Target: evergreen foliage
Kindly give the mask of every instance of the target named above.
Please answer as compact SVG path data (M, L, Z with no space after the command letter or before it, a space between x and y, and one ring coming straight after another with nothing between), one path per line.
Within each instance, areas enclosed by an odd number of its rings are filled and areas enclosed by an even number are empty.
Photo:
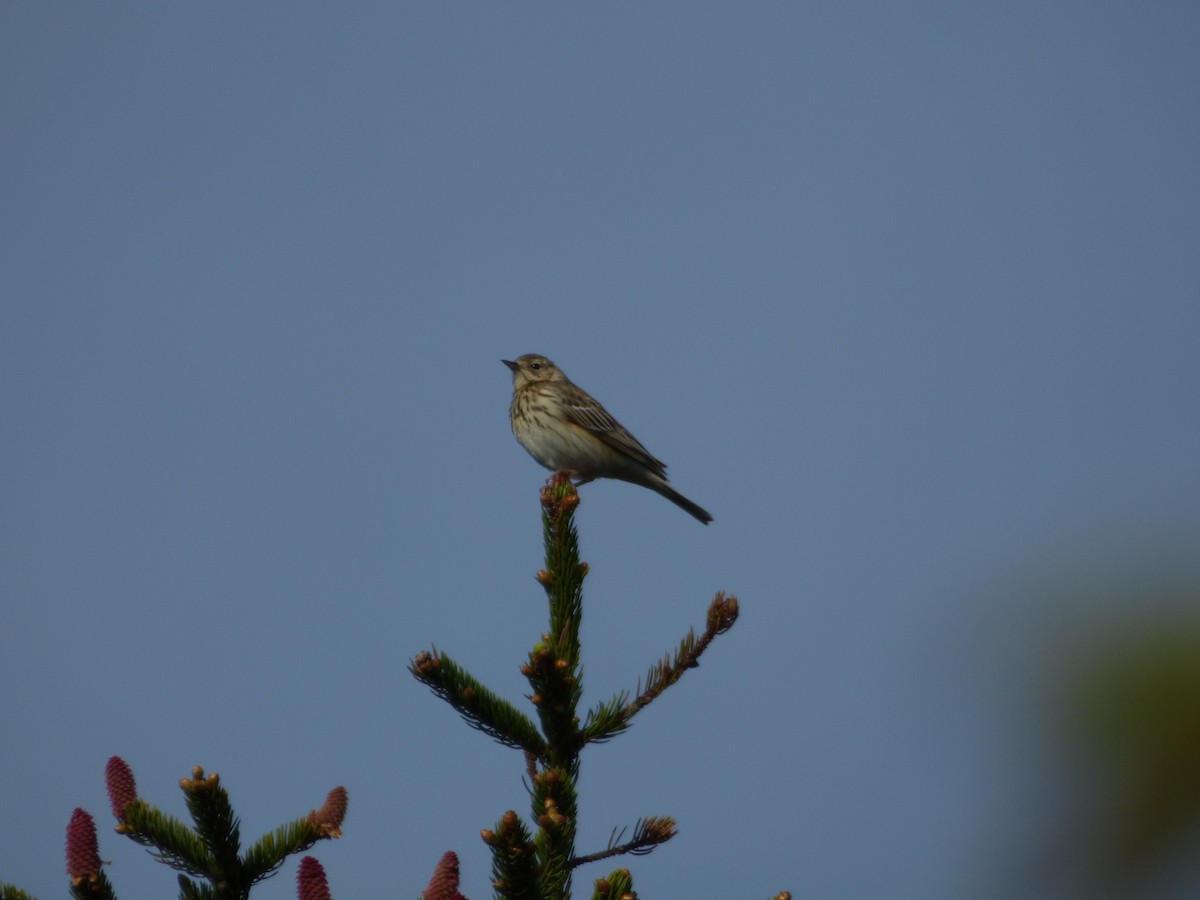
M623 855L644 855L676 835L676 821L667 815L638 819L626 841L626 829L614 829L606 847L584 855L576 854L577 784L583 747L610 740L626 730L634 716L694 667L712 640L732 627L738 617L737 599L718 593L709 608L704 632L698 637L690 630L675 651L653 664L633 692L624 691L580 714L583 680L580 629L587 564L581 562L573 514L580 500L568 476L556 472L541 492L545 568L536 575L548 598L548 629L534 644L521 671L528 680L537 721L492 691L437 648L418 654L408 666L414 676L455 709L470 726L523 753L532 804L531 828L511 809L481 835L492 854L492 885L498 900L569 900L573 871L581 865ZM348 800L344 787L333 788L321 808L265 834L243 853L238 819L218 775L196 766L180 783L192 822L191 827L139 797L131 769L115 756L106 765L106 781L117 832L148 848L154 858L176 870L180 900L248 900L252 886L273 875L290 855L306 851L319 840L340 837ZM86 811L77 808L67 829L67 866L72 896L78 900L116 900L116 893L102 870L94 821ZM458 857L449 851L440 860L422 897L428 900L467 900L458 891ZM299 900L328 900L331 896L323 868L313 857L303 858L297 875ZM592 900L634 900L632 874L621 867L594 882ZM0 882L0 900L34 900L18 887ZM790 900L786 891L775 900Z
M540 730L520 710L496 696L437 649L417 655L409 667L413 675L458 711L468 724L506 746L524 751L535 829L532 833L513 810L482 835L492 852L493 889L498 900L564 900L571 896L572 871L580 865L624 854L643 855L676 835L675 820L667 815L638 820L628 841L623 841L625 829L615 830L606 848L583 856L576 853L577 785L581 752L587 744L608 741L626 730L634 716L694 667L713 639L733 626L738 614L737 599L718 593L709 608L705 631L698 637L690 630L674 653L653 664L634 692L623 691L580 715L583 679L580 631L587 564L580 561L578 536L572 517L580 499L567 475L556 472L541 492L545 568L535 576L548 597L548 628L535 643L521 671L529 683ZM594 882L593 898L632 897L632 875L624 868Z

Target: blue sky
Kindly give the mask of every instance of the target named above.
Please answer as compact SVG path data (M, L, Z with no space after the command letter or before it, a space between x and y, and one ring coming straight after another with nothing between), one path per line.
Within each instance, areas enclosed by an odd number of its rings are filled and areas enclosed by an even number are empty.
M130 762L144 797L183 815L177 783L197 763L222 774L249 838L310 809L337 783L351 793L344 840L317 848L336 896L417 895L444 850L459 852L467 897L488 897L489 857L477 834L510 808L526 813L521 758L467 728L405 673L408 658L435 643L514 701L527 688L516 669L543 627L537 490L545 475L508 433L509 374L499 359L545 353L671 465L673 484L716 516L706 529L655 494L616 482L585 486L578 521L589 575L584 627L587 701L627 688L702 615L716 589L741 597L742 622L626 735L584 756L579 850L646 814L676 815L681 836L632 867L641 896L955 897L1014 872L1060 786L1061 764L1036 724L1037 671L1080 631L1156 607L1031 602L1048 581L1116 582L1139 568L1193 570L1200 525L1200 169L1200 14L1194 4L1088 4L338 4L207 5L7 3L0 10L0 400L2 472L0 877L47 897L64 895L62 833L75 805L96 815L110 875L125 898L173 893L173 877L109 831L101 773L112 753ZM294 863L257 896L293 897ZM578 894L608 867L581 870Z

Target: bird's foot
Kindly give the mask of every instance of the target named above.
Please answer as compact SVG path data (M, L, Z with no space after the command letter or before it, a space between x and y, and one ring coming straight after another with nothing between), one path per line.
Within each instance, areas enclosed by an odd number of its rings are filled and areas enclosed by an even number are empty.
M555 471L547 483L553 485L567 483L571 483L573 487L578 487L588 483L594 480L594 476L581 476L575 469L560 469Z

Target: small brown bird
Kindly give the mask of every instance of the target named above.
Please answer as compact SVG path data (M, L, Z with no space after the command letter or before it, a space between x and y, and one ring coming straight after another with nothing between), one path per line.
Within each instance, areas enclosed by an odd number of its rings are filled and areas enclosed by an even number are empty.
M709 513L676 491L668 482L665 472L666 464L654 457L593 398L570 381L554 363L540 355L526 354L514 361L501 360L513 373L514 392L510 412L512 430L518 441L536 461L549 470L569 472L580 486L597 478L614 478L646 487L660 494L706 525L714 519Z

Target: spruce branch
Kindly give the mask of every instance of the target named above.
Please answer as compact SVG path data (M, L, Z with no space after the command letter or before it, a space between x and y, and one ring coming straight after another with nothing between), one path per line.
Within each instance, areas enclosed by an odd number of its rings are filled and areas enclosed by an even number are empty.
M541 894L538 889L537 849L527 828L515 811L509 810L501 818L493 830L484 830L481 834L482 839L492 850L492 884L497 896L506 900L540 900Z
M532 810L539 828L534 840L538 851L542 894L546 897L569 897L571 870L570 861L573 855L576 831L577 809L576 779L574 773L565 768L551 767L537 773L532 782Z
M306 817L283 826L261 837L246 853L241 865L243 877L248 884L253 884L273 876L289 855L303 852L322 839L335 839L341 837L340 826L344 820L348 805L348 794L344 786L338 786L330 790L322 806L318 809L310 811Z
M686 670L698 667L699 659L713 639L731 629L738 618L738 603L735 597L718 592L707 611L705 630L698 639L691 628L673 655L668 655L654 664L646 675L644 684L640 679L632 703L627 692L622 692L589 711L580 732L584 743L603 743L626 730L634 716L680 679Z
M131 770L119 757L112 757L105 771L112 809L118 817L117 831L149 849L152 856L182 873L177 877L181 900L247 900L252 886L274 875L288 856L307 849L320 840L340 837L349 797L341 785L331 790L320 808L261 837L242 858L238 822L217 773L206 774L200 766L193 767L192 776L179 781L195 825L192 829L137 797Z
M151 848L151 855L171 867L198 877L208 877L214 869L214 862L204 845L194 832L179 820L162 812L140 799L125 806L123 820L117 827L119 831L138 843Z
M644 855L653 851L654 847L671 839L678 833L675 819L669 816L640 818L635 825L632 837L629 841L621 842L626 829L619 832L615 829L610 837L606 850L573 859L570 866L574 867L624 854Z
M70 887L71 896L77 900L116 900L116 895L111 884L104 873L100 872L95 879L86 879L77 884L73 882ZM24 893L25 898L30 896Z
M217 892L211 886L198 884L192 881L181 873L176 877L180 888L180 900L219 900Z
M265 834L249 848L240 864L243 879L249 884L257 883L273 876L289 855L305 852L321 839L336 836L325 832L319 824L306 817L281 826L272 832Z
M487 688L444 654L440 654L434 647L431 652L421 652L410 662L409 671L436 694L456 709L469 726L488 735L503 745L542 757L545 753L545 741L531 720L514 706Z
M194 766L192 778L180 780L187 806L196 826L196 831L203 842L214 863L214 873L226 878L240 870L240 824L230 805L227 791L220 786L220 775L214 772L206 776L201 766Z
M547 738L550 764L576 772L578 753L583 744L578 727L577 711L583 689L579 632L582 616L582 586L589 567L579 559L578 535L573 523L573 514L579 503L578 493L566 473L556 472L541 490L543 536L546 568L535 576L546 592L549 603L549 630L531 652L528 664L521 669L529 679L543 732Z
M556 641L547 633L530 651L528 662L521 667L521 671L528 679L532 690L530 700L537 710L542 729L546 737L546 750L543 756L548 765L558 765L574 770L579 750L583 743L578 727L576 712L582 688L577 668L568 659L576 654L562 648L562 641Z
M481 836L492 852L493 889L500 900L565 900L570 897L572 873L577 866L618 855L642 855L676 835L675 819L663 816L638 820L630 840L615 831L605 851L576 858L574 851L578 814L577 783L581 750L587 743L607 740L624 730L632 717L694 666L713 639L734 625L737 617L737 600L719 593L709 607L705 631L698 637L691 630L673 654L654 665L634 695L623 691L589 711L581 729L579 706L583 692L580 633L582 617L582 586L589 569L579 558L578 536L572 518L580 499L567 473L556 471L541 491L545 567L534 576L547 595L550 625L533 646L521 670L532 688L528 699L536 707L540 732L534 722L490 691L435 647L409 661L411 674L454 707L470 726L523 753L536 832L532 832L513 811L506 812L493 830L484 830ZM630 872L620 868L598 882L595 897L628 900L633 897Z
M630 693L622 691L610 699L589 710L581 730L581 739L586 743L605 743L628 728L630 718L627 708Z
M531 783L535 775L536 777L538 759L535 755L527 751L524 754L526 766L526 774Z
M593 900L628 900L634 898L632 874L628 869L616 869L605 878L596 879L592 896Z
M648 705L682 677L686 670L698 667L699 659L714 638L732 628L738 616L738 603L735 597L718 592L708 609L705 631L698 639L690 628L673 657L666 657L652 666L646 677L644 687L640 680L635 698L626 708L625 715L626 721Z
M550 633L556 637L556 649L578 653L579 643L578 635L582 614L582 585L589 568L579 560L578 535L573 523L573 514L580 501L575 488L566 472L555 472L541 492L544 549L547 569L538 573L537 579L546 591L550 602ZM578 658L569 660L572 665L578 662Z

